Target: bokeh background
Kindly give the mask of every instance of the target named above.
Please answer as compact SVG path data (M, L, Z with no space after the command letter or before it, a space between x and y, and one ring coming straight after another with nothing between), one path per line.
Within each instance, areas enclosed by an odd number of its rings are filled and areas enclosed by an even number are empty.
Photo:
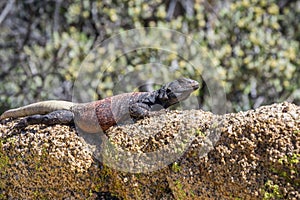
M0 113L7 109L42 100L53 99L72 100L74 83L77 79L81 64L92 49L101 42L120 32L136 28L147 27L157 27L176 30L196 40L204 53L211 58L210 66L214 73L210 74L211 80L216 82L223 87L226 94L226 108L229 113L258 107L276 102L289 101L299 105L300 101L300 1L292 0L242 0L238 1L226 0L219 1L211 0L106 0L99 1L93 0L1 0L0 6ZM97 85L93 95L97 100L114 94L114 89L120 85L120 76L130 73L135 74L132 84L123 84L123 91L135 90L134 85L149 79L146 75L161 76L153 70L144 66L150 63L162 63L164 74L173 73L200 81L201 87L199 91L194 94L198 98L201 108L210 110L205 101L209 92L204 81L200 77L205 73L200 66L194 66L187 64L198 56L194 48L188 48L187 52L183 52L188 61L175 54L162 54L156 49L137 50L117 58L111 63L105 63L110 61L102 61L103 66L110 64L110 67L98 71L96 83L90 83L93 87ZM178 46L185 46L184 42L178 41ZM152 89L145 86L144 90Z

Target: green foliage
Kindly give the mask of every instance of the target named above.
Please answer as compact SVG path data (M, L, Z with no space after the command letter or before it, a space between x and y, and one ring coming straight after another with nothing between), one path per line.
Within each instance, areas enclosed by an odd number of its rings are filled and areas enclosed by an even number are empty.
M281 32L281 24L284 20L285 16L280 13L279 7L275 1L266 1L244 0L231 3L230 8L223 9L220 13L220 21L217 21L216 26L210 36L209 40L213 48L213 52L214 56L218 62L215 63L217 67L224 69L225 86L228 99L232 102L237 101L235 106L237 110L250 108L259 105L260 98L265 103L271 103L274 101L283 101L295 91L299 86L299 71L300 59L298 51L299 49L299 41L288 37Z

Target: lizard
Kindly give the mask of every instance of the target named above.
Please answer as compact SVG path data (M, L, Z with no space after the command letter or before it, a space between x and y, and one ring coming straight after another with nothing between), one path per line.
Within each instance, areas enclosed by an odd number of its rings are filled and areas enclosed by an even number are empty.
M24 127L33 124L44 124L48 125L59 124L69 124L74 123L83 131L90 133L95 133L101 131L105 131L120 122L127 119L139 119L150 115L151 111L155 111L165 109L186 99L190 96L191 93L199 88L199 83L194 80L182 77L166 84L157 90L146 92L137 92L125 93L105 98L104 99L87 103L77 103L59 100L51 100L38 102L17 108L8 110L1 115L0 119L25 117L17 125L17 127Z

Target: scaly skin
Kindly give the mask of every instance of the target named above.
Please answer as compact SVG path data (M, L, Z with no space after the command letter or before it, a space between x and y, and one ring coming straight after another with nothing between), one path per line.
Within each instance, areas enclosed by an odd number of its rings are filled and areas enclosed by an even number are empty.
M126 93L106 98L101 100L88 103L75 103L64 101L45 101L32 104L20 108L9 110L4 113L0 116L0 120L6 118L10 117L14 118L28 116L21 120L17 127L23 127L32 124L37 124L41 123L49 125L56 124L67 124L75 122L78 127L83 131L90 133L94 133L106 130L112 126L132 118L137 119L148 116L151 111L159 110L168 107L188 98L193 91L199 88L198 82L185 78L181 78L179 79L164 85L158 90L150 92L140 92ZM45 115L40 114L50 113Z

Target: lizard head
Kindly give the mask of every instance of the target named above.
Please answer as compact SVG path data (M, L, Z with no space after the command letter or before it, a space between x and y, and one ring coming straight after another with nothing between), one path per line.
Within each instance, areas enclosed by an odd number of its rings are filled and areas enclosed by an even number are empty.
M159 93L159 100L164 103L164 107L169 107L169 106L177 103L188 98L192 92L198 89L199 88L199 84L197 81L186 78L181 78L166 84L158 91Z

